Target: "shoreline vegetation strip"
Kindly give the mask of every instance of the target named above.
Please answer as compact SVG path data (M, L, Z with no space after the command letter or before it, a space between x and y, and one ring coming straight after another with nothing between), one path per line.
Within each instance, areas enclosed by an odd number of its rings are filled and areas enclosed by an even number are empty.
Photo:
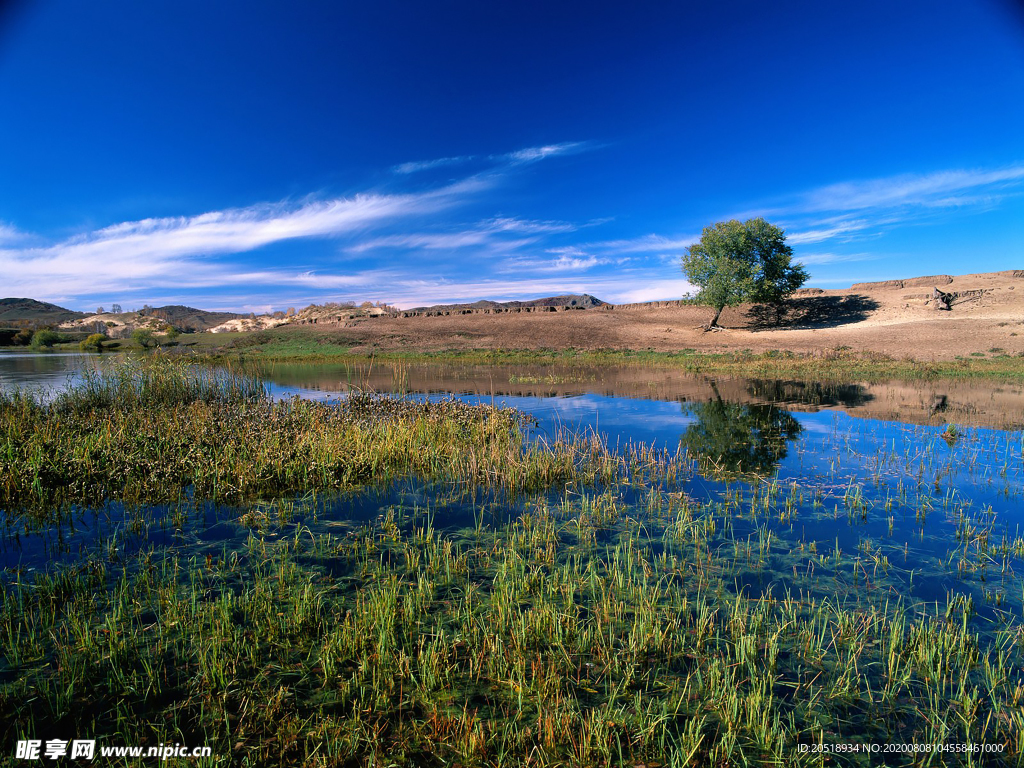
M556 766L659 765L1018 765L1024 752L1024 632L1015 616L979 630L972 600L950 592L944 602L916 603L883 586L890 559L810 552L794 541L787 557L801 560L783 584L777 576L785 548L767 525L744 535L740 526L747 503L767 518L791 506L783 489L755 490L756 503L736 491L703 503L671 490L692 465L687 458L638 447L630 456L611 455L596 439L575 438L538 452L521 440L522 417L510 411L367 396L349 410L298 401L271 403L257 380L238 373L211 373L178 360L122 364L47 405L19 395L0 396L0 454L5 515L53 521L57 509L116 498L141 505L156 498L182 505L180 486L192 483L193 497L235 501L247 533L243 545L204 556L181 546L91 553L72 565L7 582L0 608L0 734L8 745L18 739L81 736L120 743L193 743L213 746L214 758L189 764ZM286 522L296 504L317 508L316 495L291 502L281 491L343 488L403 474L438 483L458 498L485 484L526 504L522 514L500 523L481 513L472 527L452 531L434 527L434 510L444 492L384 509L376 520L331 535ZM994 558L980 532L962 543L964 563ZM902 743L933 748L873 755L866 746ZM625 503L615 490L623 482L646 489L635 503ZM773 583L765 592L736 587L759 573ZM934 751L958 743L987 751Z
M704 351L690 348L673 351L606 349L457 349L396 351L387 349L369 350L328 334L302 333L295 338L264 331L238 334L223 334L232 338L224 341L213 334L203 334L196 340L178 342L153 350L122 346L108 352L118 355L143 353L168 356L189 356L205 362L232 362L254 360L265 362L328 362L368 364L374 361L387 362L486 365L531 365L642 366L676 369L691 373L724 374L746 377L793 378L802 380L883 382L892 380L983 379L1024 383L1024 356L1011 355L1000 349L962 354L951 360L917 360L910 357L896 358L882 351L858 350L840 346L807 353L783 349L755 352L750 350ZM78 345L65 345L56 351L78 351Z
M512 364L629 365L672 368L694 373L716 373L750 377L793 378L821 380L864 380L868 381L979 378L1024 382L1024 358L994 351L983 357L965 355L953 360L926 361L895 358L882 352L837 348L805 353L787 350L710 352L688 349L671 352L643 350L527 349L487 349L396 352L385 350L370 352L348 348L325 336L318 344L310 339L290 340L257 335L237 339L226 347L197 350L197 355L226 360L253 358L266 361L325 361L367 363L372 360L417 363Z

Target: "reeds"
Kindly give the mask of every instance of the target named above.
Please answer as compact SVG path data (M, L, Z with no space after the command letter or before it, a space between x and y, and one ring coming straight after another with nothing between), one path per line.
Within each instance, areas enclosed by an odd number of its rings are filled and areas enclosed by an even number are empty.
M560 439L544 446L524 443L522 415L510 409L467 405L454 399L433 404L358 393L335 405L301 400L272 401L257 378L229 371L210 371L184 362L154 360L142 364L126 363L88 376L83 385L46 404L18 394L0 397L0 510L49 517L72 504L98 504L110 499L147 504L177 499L184 488L197 498L233 502L308 489L348 489L410 473L429 478L504 488L512 492L535 490L559 483L612 477L624 463L600 445Z

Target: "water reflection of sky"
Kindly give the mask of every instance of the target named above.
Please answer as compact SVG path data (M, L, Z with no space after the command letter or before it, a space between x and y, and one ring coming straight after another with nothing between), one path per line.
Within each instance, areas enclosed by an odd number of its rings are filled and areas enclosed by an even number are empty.
M902 481L915 483L915 493L927 492L933 497L954 494L1008 513L1016 511L1024 490L1022 459L1022 433L982 428L965 429L953 447L941 438L944 427L915 425L853 416L838 407L815 412L785 411L797 425L770 447L779 455L769 468L785 480L870 481L883 494ZM459 394L459 398L470 403L514 407L538 420L529 432L532 438L550 440L562 433L588 434L598 432L612 449L642 442L674 453L690 430L724 433L726 441L759 440L768 406L733 405L717 414L718 423L712 423L712 409L695 402L590 394L548 397L536 396ZM74 353L39 353L0 351L0 389L20 388L50 396L79 380L84 367L98 366L115 357ZM280 399L296 396L328 402L345 398L345 393L267 382L271 395ZM437 401L452 396L446 393L407 395L415 399ZM762 475L767 467L762 463L757 469ZM925 479L931 488L920 488ZM749 422L741 429L738 420Z
M856 475L859 482L869 477L883 485L894 485L901 479L914 485L916 491L926 491L934 498L953 496L970 499L975 509L988 504L1024 522L1022 515L1024 488L1024 432L980 428L961 428L957 439L951 443L943 438L945 427L902 424L898 422L853 417L841 411L828 413L794 414L807 433L803 439L815 449L802 451L799 468L805 472L809 469L823 470L832 462L845 463L849 474Z
M852 416L837 408L811 412L787 411L799 426L797 437L786 442L775 465L780 482L806 484L815 482L839 488L850 482L872 484L871 495L895 494L901 483L939 503L944 498L970 499L972 509L990 505L1009 523L1024 523L1021 512L1024 483L1022 468L1022 433L982 428L966 429L952 448L942 437L944 427L912 425ZM533 416L538 422L531 435L549 440L563 430L580 434L599 433L612 449L642 442L675 453L688 429L698 428L700 404L587 394L567 397L537 397L458 395L459 399L470 403L513 407ZM270 385L275 397L299 396L338 401L344 394ZM416 400L439 401L451 395L408 395ZM741 406L749 411L767 406ZM1003 476L1000 471L1004 465L1009 469Z
M600 433L612 447L637 442L649 443L675 451L682 433L694 420L693 416L684 410L679 402L633 399L592 394L564 397L535 397L505 396L492 398L488 395L458 394L458 399L468 403L514 408L528 414L537 420L537 424L531 431L534 436L550 440L565 431L578 434ZM297 396L327 402L342 400L347 394L270 384L271 395L281 399ZM451 394L409 394L410 399L435 402L450 398Z
M659 448L676 449L681 435L694 420L693 415L683 410L679 402L650 401L588 394L579 396L543 398L533 397L504 397L499 404L521 410L538 420L533 434L550 440L563 432L578 434L599 433L612 448L639 442L653 444ZM490 398L471 396L464 396L459 399L486 404L490 404Z
M97 366L103 358L99 355L84 353L64 353L52 352L43 354L0 350L0 392L15 390L15 389L39 395L46 400L81 381L81 371L88 367Z

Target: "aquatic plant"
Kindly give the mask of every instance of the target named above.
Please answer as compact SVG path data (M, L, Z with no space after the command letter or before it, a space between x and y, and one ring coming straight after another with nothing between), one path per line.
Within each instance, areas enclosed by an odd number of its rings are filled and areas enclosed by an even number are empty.
M294 399L274 402L258 377L229 370L207 369L183 360L152 359L140 362L129 361L86 374L83 383L47 404L20 393L0 396L0 510L52 516L70 504L97 504L111 499L136 503L174 500L184 492L213 501L235 501L303 489L350 488L411 472L426 477L501 486L511 491L536 489L567 481L587 481L616 472L623 460L596 444L557 439L545 445L524 443L522 415L510 409L468 405L456 400L428 403L364 394L331 404Z
M338 404L271 400L255 379L158 360L102 373L80 390L48 404L17 394L0 399L0 457L9 529L21 536L26 513L52 524L58 505L94 498L126 500L125 528L144 530L157 515L187 543L129 545L122 529L41 572L7 569L0 613L0 739L59 738L85 733L108 742L209 744L216 757L200 765L628 765L1019 764L1024 758L1024 590L1020 577L1024 537L995 511L994 499L1020 497L1022 438L964 429L950 452L935 427L901 427L882 439L857 422L788 443L798 430L774 416L755 420L743 441L766 437L771 458L788 451L797 473L763 467L754 476L725 466L730 447L706 439L693 446L711 461L633 443L613 454L596 435L562 435L547 443L525 441L522 414L450 401L429 403L357 393ZM188 522L210 498L234 503L220 509L234 535L203 538ZM350 493L359 486L409 488L398 497ZM916 752L868 752L897 744L918 745ZM353 522L357 502L369 507L367 523ZM935 750L955 744L974 745L978 752ZM967 498L964 487L984 488L985 497ZM69 523L46 527L62 537Z
M387 508L377 522L336 537L300 525L276 541L255 531L240 549L198 555L146 552L119 566L96 560L13 587L0 607L0 628L13 674L0 686L0 717L6 737L75 733L110 734L134 743L212 743L220 760L324 765L385 759L394 765L604 765L612 763L819 765L813 745L867 750L873 744L984 744L989 759L1018 760L1024 743L1022 645L1019 627L1007 627L989 644L970 626L974 606L959 597L929 609L878 593L877 600L822 596L811 589L733 592L727 585L776 546L766 533L738 560L713 543L729 533L706 526L715 514L684 502L664 534L630 517L631 510L613 497L583 495L499 526L479 526L465 539L433 528L431 510ZM941 761L946 765L982 762L953 752ZM910 764L920 755L892 754L887 763ZM652 500L665 513L670 498Z
M950 423L942 434L943 439L951 446L956 443L960 435L959 431L954 424Z

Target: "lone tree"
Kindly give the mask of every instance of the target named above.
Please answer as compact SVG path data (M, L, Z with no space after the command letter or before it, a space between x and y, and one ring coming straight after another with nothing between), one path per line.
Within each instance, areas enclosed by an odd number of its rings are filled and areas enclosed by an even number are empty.
M153 331L149 329L137 328L132 332L131 337L133 341L144 349L157 345L157 341L154 336Z
M802 285L809 278L802 264L791 264L792 250L785 242L785 232L761 218L754 218L742 223L736 220L718 223L704 228L700 241L689 247L682 261L682 268L688 280L699 288L696 301L714 308L715 314L705 329L716 328L722 309L746 302L761 304L779 303Z

